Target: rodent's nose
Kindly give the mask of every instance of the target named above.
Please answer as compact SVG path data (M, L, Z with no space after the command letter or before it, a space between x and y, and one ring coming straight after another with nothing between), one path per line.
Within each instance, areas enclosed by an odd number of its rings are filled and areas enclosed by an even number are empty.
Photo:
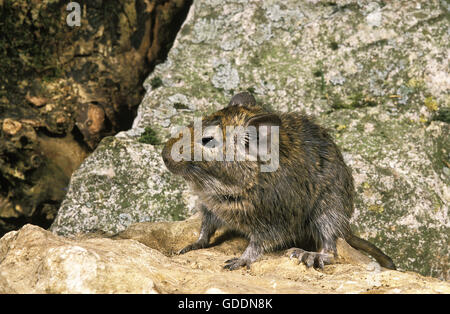
M171 161L170 154L170 152L172 145L170 145L170 141L168 141L165 145L162 152L162 158L166 166L170 171L169 165Z
M163 161L166 165L167 167L168 160L167 156L163 154L162 157Z
M184 162L178 162L173 159L171 155L171 153L173 145L177 140L178 139L172 138L167 141L167 142L164 147L162 153L162 158L168 170L175 174L180 173L184 166Z

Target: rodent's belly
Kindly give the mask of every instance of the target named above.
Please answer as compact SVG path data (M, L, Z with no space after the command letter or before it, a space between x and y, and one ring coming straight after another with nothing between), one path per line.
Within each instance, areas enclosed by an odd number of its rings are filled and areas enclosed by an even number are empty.
M286 248L296 243L301 243L304 239L304 235L302 235L302 230L300 226L300 222L293 219L287 220L281 215L277 217L280 219L272 219L262 211L256 209L252 203L246 200L238 200L220 201L210 198L204 198L203 205L223 223L226 228L237 231L249 238L257 239L259 243L264 246L266 250L270 250L274 248Z
M248 237L255 237L268 248L274 246L278 246L295 241L298 237L298 226L292 221L288 222L282 219L274 221L268 220L268 216L255 209L254 205L250 202L246 200L236 200L227 202L212 202L210 201L205 204L212 213L223 222L226 228L237 231L242 234Z
M254 208L253 204L249 201L244 199L229 197L225 197L219 200L215 197L204 197L206 198L201 197L200 199L205 207L216 216L231 229L235 229L241 232L245 233L250 232L251 225L253 225L252 221L254 216Z

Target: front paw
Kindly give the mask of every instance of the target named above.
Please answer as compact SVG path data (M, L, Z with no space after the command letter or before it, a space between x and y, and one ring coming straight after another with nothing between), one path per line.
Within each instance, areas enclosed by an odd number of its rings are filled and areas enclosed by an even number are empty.
M179 254L177 255L184 254L190 251L195 250L201 249L206 247L207 245L205 242L201 241L197 241L185 247L176 253Z
M306 251L298 248L292 248L287 251L288 255L292 258L297 258L299 262L304 263L308 268L313 266L316 268L323 269L324 265L333 263L334 259L332 254Z
M229 271L235 270L241 267L246 266L248 270L249 269L252 262L248 259L240 258L233 258L224 262L227 264L222 268L226 269L231 270Z

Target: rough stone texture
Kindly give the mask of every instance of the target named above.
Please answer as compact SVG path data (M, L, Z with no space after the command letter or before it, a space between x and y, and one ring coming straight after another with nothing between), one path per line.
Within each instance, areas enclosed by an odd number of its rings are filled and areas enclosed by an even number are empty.
M383 249L401 269L411 270L445 279L449 277L449 248L450 221L448 213L450 171L449 152L450 142L448 122L434 120L435 113L450 108L450 77L448 73L449 6L447 1L302 1L229 1L206 0L195 1L166 62L156 67L144 85L147 90L131 130L119 134L91 156L72 180L72 185L51 230L67 235L93 228L92 220L108 220L111 224L98 223L95 227L108 232L125 227L120 218L123 213L129 213L133 222L145 217L167 220L167 216L154 215L150 209L167 206L166 199L155 199L151 195L180 193L170 204L178 209L185 208L180 217L191 212L195 203L184 194L185 187L160 168L160 147L136 143L145 128L153 130L157 137L164 140L176 127L192 121L193 117L221 109L237 91L247 90L253 92L260 103L276 110L304 110L317 116L319 122L330 129L353 172L357 192L355 213L352 221L355 232ZM116 169L130 169L119 184L95 174L100 164L107 164ZM135 151L158 164L157 168L151 168L128 155L115 158L113 153L117 145ZM141 204L144 197L155 202L144 215L142 207L122 206L115 200L129 204ZM141 187L133 180L125 182L139 170L128 165L138 165L142 171ZM95 191L80 198L79 186ZM102 193L104 201L89 208L86 201L93 205ZM166 181L153 174L157 172L165 173ZM157 189L147 188L157 182ZM99 179L104 187L99 191Z
M179 220L184 217L186 211L183 200L190 197L187 192L182 179L171 175L165 170L163 162L159 156L158 148L153 146L130 140L123 140L113 137L108 137L103 140L95 152L86 159L78 171L73 174L69 190L70 198L63 202L63 214L58 215L53 225L56 232L67 235L75 232L86 232L98 230L114 233L123 230L133 222L143 221ZM70 205L70 211L64 212L66 208Z
M244 239L233 237L226 233L220 233L213 239L214 247L190 252L184 255L172 254L198 237L199 218L180 222L138 223L111 239L93 235L70 239L57 236L36 226L28 225L19 230L8 233L0 241L0 293L450 293L450 283L408 272L390 271L386 270L342 241L338 243L339 263L325 266L323 272L311 269L288 258L282 252L265 255L262 259L251 265L250 269L242 269L231 272L222 268L225 260L241 253L247 244Z

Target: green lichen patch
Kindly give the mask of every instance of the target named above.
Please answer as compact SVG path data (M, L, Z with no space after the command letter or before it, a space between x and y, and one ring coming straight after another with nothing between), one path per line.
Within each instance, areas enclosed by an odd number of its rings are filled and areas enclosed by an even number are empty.
M339 95L335 94L331 94L328 98L330 100L331 108L336 109L353 109L367 107L372 107L377 106L378 103L374 97L364 94L360 92L357 92L347 97L348 101L344 101Z
M161 141L157 132L156 131L156 130L149 126L147 126L142 134L138 140L141 144L142 143L154 145L160 145L161 143Z
M177 102L173 104L174 108L178 110L185 110L190 108L186 105L182 103L178 102Z
M153 90L154 89L155 89L162 86L163 84L162 79L160 77L156 76L151 79L150 84Z
M331 42L330 43L330 48L333 50L338 50L339 48L339 44L337 42L333 41Z
M432 117L432 121L440 121L448 123L450 123L450 108L448 107L443 108L439 108L439 109Z

